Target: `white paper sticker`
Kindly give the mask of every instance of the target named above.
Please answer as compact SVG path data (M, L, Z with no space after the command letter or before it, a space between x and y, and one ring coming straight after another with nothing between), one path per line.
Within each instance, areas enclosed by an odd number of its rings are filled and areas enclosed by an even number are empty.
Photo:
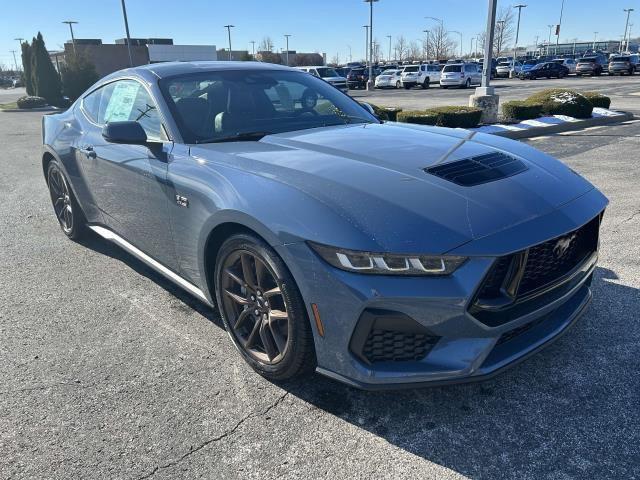
M105 113L105 122L116 121L126 121L130 119L131 112L133 108L136 96L141 85L139 83L131 81L125 81L116 83Z

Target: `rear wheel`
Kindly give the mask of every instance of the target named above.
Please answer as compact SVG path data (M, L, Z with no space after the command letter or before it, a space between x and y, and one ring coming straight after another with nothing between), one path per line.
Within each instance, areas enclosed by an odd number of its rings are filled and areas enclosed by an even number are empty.
M421 84L422 89L426 89L430 87L430 79L428 78L426 78L422 84L422 86Z
M402 86L400 81L397 81L396 84L396 89L400 89L401 87Z
M315 356L312 333L300 292L284 263L273 249L260 239L249 234L238 234L227 239L221 247L216 260L215 277L217 304L225 327L235 345L247 363L260 374L271 380L286 380L310 371L315 367Z
M59 224L64 234L68 237L74 240L81 238L85 231L86 220L69 185L68 181L57 161L53 160L48 164L47 173L47 182L49 189L51 201Z
M467 89L470 88L471 84L471 80L469 77L465 83L463 88Z
M405 83L404 87L407 91L408 90L412 87L410 85L406 84Z

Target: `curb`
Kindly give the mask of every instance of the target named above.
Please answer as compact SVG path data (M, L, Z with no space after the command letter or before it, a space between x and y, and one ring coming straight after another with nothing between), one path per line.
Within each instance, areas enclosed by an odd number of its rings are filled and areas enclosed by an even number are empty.
M511 139L518 139L529 138L570 131L578 131L586 128L617 123L621 123L635 118L633 114L628 112L620 112L620 115L598 117L542 127L536 127L520 130L508 130L500 132L494 132L490 134Z

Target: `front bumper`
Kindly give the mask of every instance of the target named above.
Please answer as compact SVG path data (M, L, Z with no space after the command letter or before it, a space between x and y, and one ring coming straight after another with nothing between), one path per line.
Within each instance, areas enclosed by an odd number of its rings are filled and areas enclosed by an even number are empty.
M525 358L551 342L570 327L582 314L591 298L590 285L596 259L584 264L581 272L566 290L505 323L491 327L470 313L470 308L479 286L494 262L494 257L520 250L524 237L536 237L531 244L564 234L586 223L604 209L607 200L595 191L569 203L546 219L550 227L541 234L539 227L540 218L513 227L514 232L501 232L500 238L512 238L511 246L496 241L471 242L451 253L467 252L470 259L451 276L438 278L361 275L335 269L324 262L303 241L276 248L291 270L306 302L310 320L314 318L311 304L316 304L324 327L324 337L316 330L314 336L319 373L362 389L383 389L464 382L484 379ZM362 349L365 344L361 331L372 333L377 321L383 322L414 323L408 327L400 327L404 331L418 331L429 339L420 347L427 351L423 357L368 362ZM390 348L399 359L404 353L401 335L396 338L374 338L374 348ZM489 255L474 254L474 244L479 244ZM536 228L536 235L526 234L528 228ZM491 251L486 245L497 244L498 250Z

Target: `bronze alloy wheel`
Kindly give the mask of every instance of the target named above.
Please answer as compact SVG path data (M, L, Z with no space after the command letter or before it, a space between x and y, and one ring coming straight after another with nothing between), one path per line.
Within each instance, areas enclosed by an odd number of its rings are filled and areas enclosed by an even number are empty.
M263 364L271 365L280 362L289 349L290 325L287 304L275 274L265 262L248 250L235 250L225 259L222 271L221 285L222 307L236 340L249 356Z
M49 167L47 180L54 211L62 229L66 235L71 235L74 227L74 214L71 194L65 178L58 166L54 164Z

